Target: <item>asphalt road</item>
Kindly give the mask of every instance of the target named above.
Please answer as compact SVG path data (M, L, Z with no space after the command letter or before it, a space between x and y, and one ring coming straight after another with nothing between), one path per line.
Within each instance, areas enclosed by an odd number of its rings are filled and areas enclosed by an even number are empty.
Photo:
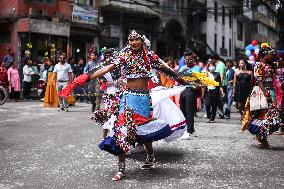
M178 140L169 144L163 141L155 142L154 146L157 158L157 162L151 171L144 171L139 168L146 154L134 154L128 155L127 166L127 176L123 181L115 182L110 180L117 170L117 164L116 157L101 151L97 146L101 140L101 128L91 121L90 105L83 103L77 103L76 107L71 107L69 112L59 112L52 108L43 108L39 102L9 102L0 107L0 189L5 188L103 188L111 189L130 188L180 188L184 189L189 188L271 188L275 189L284 188L284 136L270 136L270 142L273 149L269 150L257 149L252 136L247 132L241 133L238 113L233 113L231 120L218 120L213 124L205 123L205 119L197 117L196 122L197 137L192 140L183 141Z

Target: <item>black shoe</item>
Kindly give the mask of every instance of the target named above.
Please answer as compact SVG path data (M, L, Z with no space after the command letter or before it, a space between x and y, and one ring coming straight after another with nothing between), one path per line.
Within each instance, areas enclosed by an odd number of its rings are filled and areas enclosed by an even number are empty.
M223 116L219 116L218 119L225 119L225 117Z

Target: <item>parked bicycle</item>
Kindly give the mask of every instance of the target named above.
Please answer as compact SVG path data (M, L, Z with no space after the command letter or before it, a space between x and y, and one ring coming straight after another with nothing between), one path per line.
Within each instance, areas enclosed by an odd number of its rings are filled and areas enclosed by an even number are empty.
M7 101L8 97L8 93L6 89L4 87L0 86L0 105L2 105Z

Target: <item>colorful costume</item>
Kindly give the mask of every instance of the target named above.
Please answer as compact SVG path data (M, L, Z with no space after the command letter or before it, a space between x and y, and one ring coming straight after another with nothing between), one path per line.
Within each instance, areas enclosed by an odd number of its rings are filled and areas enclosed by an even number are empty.
M171 125L165 120L158 119L153 117L152 108L152 102L149 90L136 90L126 89L110 101L110 107L106 110L111 110L110 112L100 113L107 115L116 115L116 120L114 121L114 126L108 137L102 141L99 147L104 150L116 155L129 151L131 145L135 145L136 142L148 142L160 140L168 137L168 140L181 136L182 132L178 133L174 131L185 128L185 121L182 114L178 108L175 110L180 112L179 116L175 118L171 117L173 121ZM151 78L151 67L159 69L162 63L158 56L152 52L145 50L138 54L134 54L131 50L127 50L120 55L114 62L117 68L122 67L122 72L127 79L136 78ZM155 99L155 105L169 97L169 95L174 95L173 91L169 91L160 89L156 91L160 91L160 94L165 94L164 97L160 95L155 95L155 89L152 96L159 96L159 99ZM97 114L97 121L99 121L99 112ZM161 109L156 109L158 114ZM173 103L169 106L175 105ZM178 122L174 120L179 119ZM108 120L109 117L104 120Z

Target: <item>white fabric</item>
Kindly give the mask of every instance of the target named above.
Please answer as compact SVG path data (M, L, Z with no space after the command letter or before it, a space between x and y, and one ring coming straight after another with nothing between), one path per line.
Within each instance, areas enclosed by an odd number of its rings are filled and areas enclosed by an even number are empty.
M213 81L214 79L214 74L213 74L209 72L208 73L208 78L212 79ZM207 89L212 90L216 89L216 87L212 86L207 86Z
M262 109L266 109L268 108L268 104L267 100L259 86L254 86L254 87L250 96L250 111L253 111Z
M109 94L115 94L119 89L113 85L114 86L108 86L106 90L106 93ZM107 82L111 82L114 81L110 73L109 72L104 75L104 76L107 81Z
M27 65L26 64L23 68L23 73L24 77L23 81L27 82L31 82L32 75L34 74L32 67L31 67Z
M69 79L68 73L72 73L73 71L70 64L67 63L63 64L59 63L55 65L53 72L56 73L57 73L57 81L68 81Z
M181 129L179 128L186 125L185 120L185 118L182 112L181 111L170 98L165 99L165 100L154 106L153 111L153 116L159 119L163 120L171 126L172 128L172 130L176 130L173 134L163 140L170 142L180 137L181 137L185 130L185 128ZM179 124L181 124L181 125L177 127L172 127L174 126ZM153 97L151 98L156 98L154 97Z
M183 86L176 86L169 88L167 88L159 86L152 89L150 95L152 99L152 105L154 106L166 99L170 97L170 96L174 96L181 93L187 87Z

